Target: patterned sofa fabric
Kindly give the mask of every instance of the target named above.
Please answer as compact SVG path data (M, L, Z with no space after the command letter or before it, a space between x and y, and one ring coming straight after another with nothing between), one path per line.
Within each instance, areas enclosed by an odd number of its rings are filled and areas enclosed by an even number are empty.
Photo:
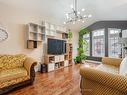
M102 63L99 67L95 68L81 67L80 72L82 78L81 79L81 84L80 84L82 95L127 95L127 77L123 76L121 76L118 74L119 70L119 67L118 67L121 61L120 59L118 62L118 58L115 62L111 58L110 59L106 58L107 59L104 58L102 62L104 62L103 65ZM107 62L107 60L106 59L111 60L110 61L110 62ZM106 60L106 62L105 62L104 61ZM110 63L113 62L115 63Z
M17 78L21 78L22 77L28 76L27 71L24 67L15 68L15 69L8 69L8 70L3 70L0 72L0 85L1 85L1 83L8 81L8 80L12 80ZM1 86L0 87L1 87Z
M20 86L26 85L28 84L32 84L34 80L35 76L34 66L38 63L37 62L31 58L27 57L28 56L21 54L17 54L19 55L0 55L0 95L3 94L4 94Z
M8 87L12 85L17 84L19 83L30 79L29 76L22 76L24 77L20 77L9 80L2 82L0 82L0 88L3 88Z
M119 58L115 58L103 57L102 59L102 63L105 64L118 67L119 69L120 64L122 61L123 60Z
M111 65L104 64L100 64L97 68L96 66L96 69L101 71L110 73L114 74L118 74L119 72L119 68L115 66Z
M9 69L11 69L19 67L23 67L23 62L25 61L26 57L25 55L21 54L17 55L0 55L0 69L4 70Z

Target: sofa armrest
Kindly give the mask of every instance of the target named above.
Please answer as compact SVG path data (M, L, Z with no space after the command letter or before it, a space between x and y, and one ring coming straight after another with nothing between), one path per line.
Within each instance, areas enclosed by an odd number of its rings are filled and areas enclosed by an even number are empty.
M80 73L82 77L88 79L92 81L94 81L101 84L106 86L117 90L123 93L126 93L127 95L127 78L123 76L117 75L119 74L114 74L101 71L93 68L81 67L80 69Z
M122 61L123 60L119 58L115 58L103 57L102 60L103 65L104 64L113 65L119 67Z
M24 62L24 66L27 70L28 71L28 75L31 76L31 69L34 68L34 67L37 63L35 60L29 57L28 56Z

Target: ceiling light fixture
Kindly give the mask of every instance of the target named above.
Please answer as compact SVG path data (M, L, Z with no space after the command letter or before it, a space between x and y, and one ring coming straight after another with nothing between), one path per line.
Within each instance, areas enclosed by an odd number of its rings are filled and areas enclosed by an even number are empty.
M85 10L83 7L82 11L84 12Z
M82 23L86 22L84 21L83 19Z
M65 20L64 24L71 23L75 24L77 20L78 21L82 21L84 24L84 19L90 18L93 16L90 14L86 15L85 13L85 16L82 12L86 11L85 10L84 8L80 10L82 11L80 12L79 10L78 12L77 5L77 0L74 0L73 4L71 5L70 6L71 10L72 8L72 12L68 13L66 13L66 22Z

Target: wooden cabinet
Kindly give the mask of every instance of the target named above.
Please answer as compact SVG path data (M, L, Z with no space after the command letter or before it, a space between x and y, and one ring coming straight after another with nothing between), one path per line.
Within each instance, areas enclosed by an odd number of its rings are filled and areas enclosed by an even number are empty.
M37 43L38 45L37 41L31 40L27 40L27 48L31 49L36 48L37 48Z
M72 65L72 52L73 46L72 48L72 43L67 43L66 46L66 57L69 61L69 65Z
M62 39L68 39L68 33L62 33Z

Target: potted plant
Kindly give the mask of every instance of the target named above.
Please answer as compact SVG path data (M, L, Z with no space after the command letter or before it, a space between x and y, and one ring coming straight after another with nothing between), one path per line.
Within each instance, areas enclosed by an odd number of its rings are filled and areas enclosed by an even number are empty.
M88 44L86 40L84 38L83 40L83 35L84 35L86 34L90 32L86 29L82 29L81 31L80 29L79 36L79 47L77 48L78 52L78 55L74 60L75 63L82 63L82 60L84 60L88 57L86 57L86 53L88 46Z

